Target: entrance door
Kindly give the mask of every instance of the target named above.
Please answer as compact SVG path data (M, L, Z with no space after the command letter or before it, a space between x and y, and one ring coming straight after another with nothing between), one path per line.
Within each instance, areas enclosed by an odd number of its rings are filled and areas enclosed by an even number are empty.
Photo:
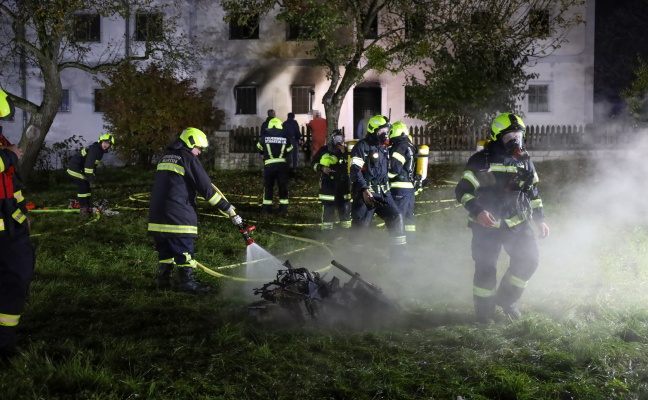
M382 90L378 83L372 84L364 83L355 87L353 96L354 102L354 116L353 137L356 138L357 136L358 125L360 121L364 116L365 110L369 110L372 116L381 113L381 100ZM365 126L367 121L363 121Z

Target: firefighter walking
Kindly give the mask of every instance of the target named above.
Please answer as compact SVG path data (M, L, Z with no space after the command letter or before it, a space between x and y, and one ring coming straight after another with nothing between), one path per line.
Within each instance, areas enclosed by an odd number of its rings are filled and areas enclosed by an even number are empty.
M27 211L22 193L19 187L14 168L22 157L22 150L8 142L5 137L0 146L0 213L0 241L2 248L2 257L0 257L0 357L5 357L14 353L17 340L17 332L19 323L26 301L35 265L35 253L29 238L29 222L26 215ZM7 93L0 89L0 120L10 116L13 110L7 98Z
M95 181L95 171L104 156L114 144L114 135L107 133L100 135L98 141L77 153L69 160L67 172L77 186L77 198L81 215L87 215L91 213L91 186Z
M348 156L343 133L340 129L334 131L328 144L320 148L313 157L311 164L314 171L320 173L320 182L319 199L322 205L322 222L321 229L323 234L330 236L333 231L336 211L343 230L351 227L351 202L349 174L347 160Z
M355 239L359 236L360 230L368 228L375 213L385 221L390 237L390 258L395 261L405 261L408 257L405 253L407 240L403 228L403 221L399 211L391 195L388 174L389 161L388 148L390 125L388 118L382 115L376 115L369 120L367 126L367 134L352 149L351 158L350 177L352 184L352 227Z
M172 288L171 276L174 266L178 267L179 282L176 288L181 291L198 293L210 291L210 287L197 282L195 278L194 240L198 237L197 216L197 196L202 196L210 205L215 206L229 216L235 226L242 225L242 218L236 213L235 209L222 195L213 184L198 158L202 151L208 147L207 136L199 129L190 127L184 130L180 135L168 148L168 153L162 157L156 168L155 179L150 202L149 212L148 235L153 236L158 254L157 288L162 290Z
M275 182L277 183L279 194L279 213L283 214L287 213L289 204L288 191L289 167L287 161L287 157L290 152L294 150L288 139L285 136L281 120L277 118L272 118L268 123L268 128L265 133L261 135L257 144L260 153L263 154L264 166L263 178L264 186L262 209L262 213L272 213L272 208Z
M492 323L497 304L508 317L516 319L522 316L517 304L529 280L536 271L539 260L538 248L529 221L533 218L541 237L549 236L549 227L545 224L542 202L537 188L538 178L534 165L524 147L525 124L520 117L512 113L503 113L492 121L492 140L486 144L485 148L471 156L455 189L456 199L470 212L468 225L472 230L472 257L475 262L475 271L473 281L473 297L477 321L481 323ZM510 263L497 288L497 262L502 246L510 258Z
M416 149L409 139L407 125L401 122L395 122L391 128L389 137L390 149L390 161L389 176L392 196L402 216L406 234L413 235L416 231L416 221L414 215L415 193L414 175L415 171Z

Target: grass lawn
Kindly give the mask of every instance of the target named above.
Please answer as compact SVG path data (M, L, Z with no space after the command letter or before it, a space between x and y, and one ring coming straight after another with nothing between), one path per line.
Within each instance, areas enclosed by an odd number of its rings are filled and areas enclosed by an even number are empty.
M483 327L472 323L472 263L465 209L456 206L453 183L460 177L461 166L430 166L432 185L417 198L418 232L407 244L417 263L398 267L386 261L387 233L379 221L367 235L367 245L358 250L342 239L322 243L319 231L320 207L316 199L318 182L313 172L303 168L291 182L291 203L288 215L261 215L258 201L263 188L259 171L211 171L213 181L237 207L243 218L257 227L253 234L257 244L278 259L348 281L344 273L330 266L333 259L360 273L402 307L402 315L393 319L379 315L380 323L354 328L307 323L304 327L260 325L248 315L247 305L255 299L250 290L264 283L218 278L198 271L199 280L216 288L206 296L154 290L157 259L151 239L146 236L147 205L154 172L129 168L100 168L93 200L105 198L118 215L86 220L71 212L31 212L33 242L37 252L36 274L21 322L20 354L0 365L0 399L454 399L648 399L648 258L648 223L632 193L611 189L621 181L618 177L602 178L601 167L581 159L539 163L540 187L552 235L539 241L542 262L520 303L523 318L512 322L499 313L495 324ZM270 282L277 270L262 262L246 267L246 246L231 222L202 203L196 254L198 262L230 277L253 277ZM76 190L61 171L39 175L24 192L39 208L64 209ZM500 257L500 268L506 269L507 257Z

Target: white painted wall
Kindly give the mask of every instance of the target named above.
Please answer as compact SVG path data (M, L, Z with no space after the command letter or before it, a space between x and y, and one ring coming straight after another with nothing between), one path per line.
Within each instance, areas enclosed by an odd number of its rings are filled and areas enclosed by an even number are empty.
M210 85L216 89L215 105L226 112L223 129L239 126L260 125L265 118L267 109L275 109L282 121L291 110L290 85L313 85L315 92L313 108L325 113L321 102L323 94L329 87L323 69L313 67L313 63L306 54L308 45L285 41L285 23L276 21L271 15L260 22L260 40L229 40L229 26L222 21L223 12L219 4L211 0L187 0L177 32L196 37L212 48L200 55L202 59L201 70L195 76L200 87ZM540 74L536 82L550 84L550 111L546 113L528 113L526 99L521 102L526 124L586 124L593 120L593 56L594 0L587 0L586 10L580 10L588 21L586 25L573 29L569 36L569 41L551 56L541 60L530 69ZM57 115L46 140L51 143L60 141L72 135L82 136L88 141L94 141L103 131L102 114L94 112L93 89L100 87L89 74L76 70L66 70L62 76L63 88L70 91L70 112ZM391 108L392 121L401 120L409 124L420 124L420 121L404 118L404 75L378 75L370 71L365 79L379 82L382 89L382 114L388 114ZM258 85L257 115L235 115L234 87L242 84ZM117 19L102 19L102 43L95 45L97 58L109 41L120 51L124 50L123 36L125 29L125 21ZM348 132L353 132L353 89L346 97L340 116L340 125ZM22 112L18 110L14 122L0 122L9 138L17 141L23 125ZM36 70L36 76L27 83L28 98L37 103L41 100L43 83ZM306 114L296 114L296 120L303 125L312 118ZM8 88L19 93L21 89L14 86ZM135 22L131 21L131 33Z

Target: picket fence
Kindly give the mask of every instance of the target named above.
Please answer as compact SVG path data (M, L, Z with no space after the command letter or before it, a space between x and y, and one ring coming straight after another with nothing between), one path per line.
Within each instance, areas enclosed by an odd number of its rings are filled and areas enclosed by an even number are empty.
M534 125L528 126L525 138L525 146L530 150L582 150L607 148L631 142L637 131L624 127L613 125L592 125L587 126L579 125ZM421 145L425 144L432 150L474 150L477 142L490 137L490 130L483 128L476 128L467 130L434 128L419 126L412 126L409 131L415 145ZM253 153L257 151L256 145L260 136L259 127L240 127L230 130L229 151L233 153ZM301 127L302 136L305 140L304 148L308 148L311 138L311 131L305 127Z

